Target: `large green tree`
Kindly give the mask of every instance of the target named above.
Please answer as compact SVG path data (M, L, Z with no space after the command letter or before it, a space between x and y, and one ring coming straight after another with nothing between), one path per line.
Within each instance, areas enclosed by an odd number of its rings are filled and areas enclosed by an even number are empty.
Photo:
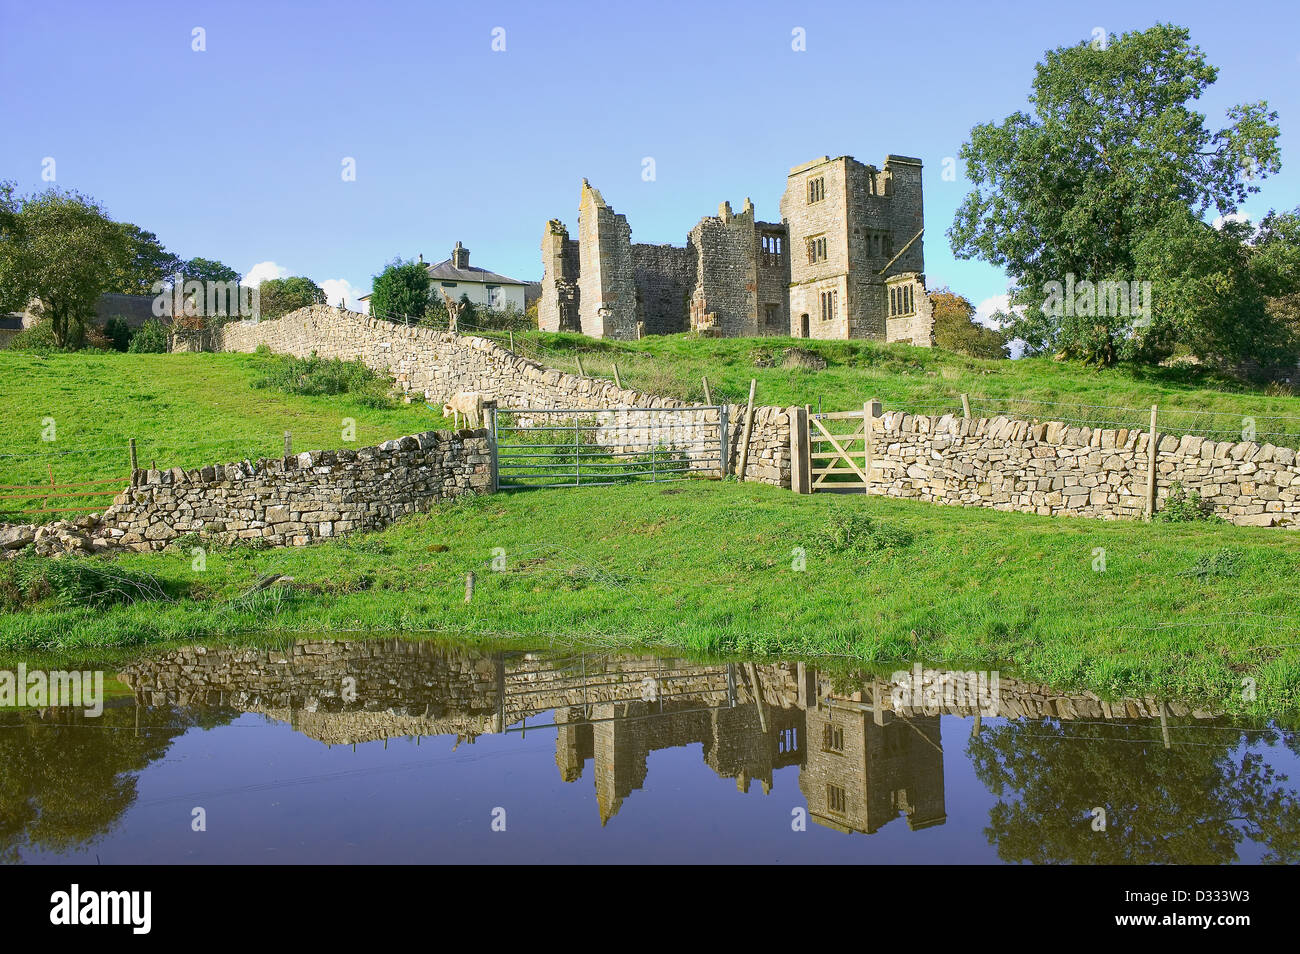
M1250 269L1264 297L1265 309L1270 319L1288 330L1294 340L1300 340L1300 208L1287 212L1270 212L1263 220L1251 240L1249 262Z
M389 263L379 275L374 276L370 301L372 313L377 316L395 319L406 317L416 320L423 319L430 302L430 280L426 266L420 262L402 260L398 258Z
M183 260L165 248L155 234L130 223L120 223L127 252L126 257L112 268L108 291L126 294L151 295L156 282L170 280L182 268Z
M185 280L195 280L205 282L222 282L239 281L240 275L236 270L219 261L198 257L194 257L182 263L181 270Z
M114 272L124 267L130 253L124 230L92 199L75 192L52 189L19 198L11 185L0 191L0 305L7 310L21 309L34 299L38 299L41 316L48 321L55 344L60 348L80 346L87 322L94 317L96 300L111 287Z
M983 259L1005 269L1013 282L1010 334L1023 339L1030 354L1057 351L1106 364L1127 357L1159 356L1147 338L1176 324L1168 313L1158 316L1164 291L1141 269L1150 265L1153 250L1137 251L1153 231L1215 212L1232 214L1260 180L1280 169L1276 116L1263 101L1230 107L1225 126L1214 130L1192 105L1218 77L1184 28L1160 23L1148 30L1109 37L1105 44L1083 44L1051 50L1037 67L1028 112L1017 111L1001 122L976 126L960 152L974 187L959 208L948 234L956 256ZM1051 285L1072 286L1074 282L1124 282L1131 293L1153 282L1147 302L1129 297L1119 314L1097 314L1097 308L1058 308ZM1204 356L1233 362L1241 354L1212 354ZM1198 340L1183 343L1202 354L1206 348ZM1233 323L1235 315L1218 313L1218 322ZM1210 237L1203 234L1195 240L1208 249Z
M285 278L269 279L262 282L259 287L259 298L260 316L265 319L277 318L294 310L314 304L325 304L327 299L325 292L311 279L301 276L294 276Z

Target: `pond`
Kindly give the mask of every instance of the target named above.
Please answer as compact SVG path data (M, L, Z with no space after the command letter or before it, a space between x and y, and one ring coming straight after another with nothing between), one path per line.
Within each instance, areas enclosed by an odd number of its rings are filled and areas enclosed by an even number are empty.
M0 858L6 862L173 863L641 862L1010 863L1248 863L1300 860L1300 740L1283 725L1236 720L1167 700L1109 700L981 674L963 697L961 680L917 666L902 679L807 661L692 661L616 653L492 652L417 640L334 641L307 639L275 648L207 646L144 652L109 671L101 715L70 707L0 709Z

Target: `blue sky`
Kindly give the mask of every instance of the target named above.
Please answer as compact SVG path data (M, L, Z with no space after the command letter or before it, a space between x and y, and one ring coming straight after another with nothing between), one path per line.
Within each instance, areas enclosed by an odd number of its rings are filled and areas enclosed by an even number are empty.
M0 174L25 191L42 187L42 161L53 157L57 185L93 195L115 216L151 230L179 255L218 258L245 274L262 262L357 296L394 256L439 261L461 239L477 264L522 279L539 279L541 230L552 216L575 228L580 179L587 176L631 223L634 241L681 243L699 217L751 196L761 218L774 220L788 167L826 153L879 163L888 152L924 160L929 286L948 284L978 304L1005 291L1005 276L985 263L955 261L944 236L967 183L942 180L943 158L955 157L972 124L1000 119L1024 105L1034 66L1046 49L1088 39L1096 27L1120 33L1164 21L1186 25L1221 75L1200 106L1217 128L1228 105L1265 98L1281 115L1283 168L1244 209L1251 215L1300 205L1300 152L1294 146L1300 113L1300 14L1295 2L1226 6L1220 2L1050 4L1038 3L459 3L71 3L0 0ZM355 158L355 182L341 177L344 157ZM806 51L792 50L793 29L805 30ZM655 159L655 181L641 179L645 157ZM205 31L206 51L192 50L194 28ZM504 28L505 51L491 49L496 27Z

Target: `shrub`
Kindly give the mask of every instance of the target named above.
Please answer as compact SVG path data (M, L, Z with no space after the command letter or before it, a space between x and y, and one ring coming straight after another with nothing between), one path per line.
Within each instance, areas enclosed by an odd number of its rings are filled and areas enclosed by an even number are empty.
M153 318L146 320L130 339L128 350L132 353L166 353L168 348L168 332L161 322Z
M56 343L52 324L47 320L43 320L15 335L9 345L9 349L38 354L48 354L61 350Z
M1220 548L1213 552L1199 557L1189 575L1193 575L1202 580L1213 577L1228 578L1237 576L1240 571L1242 554L1238 551L1228 548Z
M265 356L264 372L254 383L255 388L279 390L284 393L309 396L349 394L365 406L383 408L392 406L388 382L358 360L346 361L336 358L324 360L313 352L310 357L303 359L284 355Z
M462 314L462 319L467 325L472 323L473 327L485 330L518 331L537 330L536 313L531 316L526 312L519 310L514 304L508 304L503 310L494 310L481 306L474 308L472 314L467 311Z
M11 576L11 588L21 602L30 605L51 597L60 606L100 609L120 604L169 599L157 580L146 574L124 570L111 563L71 557L52 559L44 557L29 557L17 560Z
M135 333L126 320L120 317L110 317L104 325L104 334L110 341L113 349L119 352L127 352L131 341Z
M1222 518L1215 515L1213 502L1204 500L1196 490L1187 492L1179 482L1174 482L1171 486L1164 507L1155 514L1154 520L1164 522L1192 522L1199 521L1222 522Z
M832 552L849 552L860 553L901 548L911 544L913 537L908 531L884 523L870 516L865 510L836 507L829 512L822 533L823 542Z

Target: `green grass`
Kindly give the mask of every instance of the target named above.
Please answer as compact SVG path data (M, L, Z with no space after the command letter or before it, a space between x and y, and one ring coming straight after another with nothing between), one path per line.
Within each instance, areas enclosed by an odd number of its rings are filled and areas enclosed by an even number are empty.
M128 440L135 437L140 466L185 467L282 455L284 431L291 431L295 451L365 446L395 437L450 425L421 402L377 409L372 395L297 396L253 385L279 367L280 358L238 354L129 354L84 352L43 357L0 350L0 420L6 440L0 446L0 485L48 484L51 471L58 484L129 478ZM54 499L45 504L18 491L0 489L0 520L40 522L62 515L15 513L20 508L105 507L112 497ZM343 441L343 418L355 419L355 444ZM41 440L50 418L54 419L54 442ZM118 484L109 484L85 490L118 490Z
M1300 704L1299 535L1226 525L1108 522L1004 513L877 498L793 495L777 488L729 481L691 481L674 484L523 492L455 502L377 533L296 550L218 550L195 572L188 540L171 552L119 556L120 570L154 576L172 600L95 608L60 606L53 594L26 611L0 615L0 653L59 650L78 654L101 648L247 633L433 633L467 640L679 649L687 652L842 656L873 665L910 661L1013 672L1065 688L1198 700L1235 710L1278 714ZM292 577L291 583L248 597L252 583L272 572ZM862 547L835 531L862 529L861 510L873 517ZM1243 677L1259 684L1255 702L1240 698ZM464 603L465 575L478 574L474 599ZM798 547L806 553L806 570L794 570ZM493 572L492 559L504 552L505 570ZM1105 571L1093 569L1104 548Z
M1267 394L1261 389L1202 367L1121 367L1099 369L1043 358L1002 361L976 359L943 350L857 341L822 341L788 338L720 339L679 335L650 337L633 343L591 339L577 334L515 333L516 351L554 367L575 372L579 355L586 374L612 379L615 360L624 386L701 403L704 398L702 377L708 375L715 400L744 404L751 377L757 380L756 402L772 406L807 405L829 411L859 409L868 398L880 398L886 410L900 409L926 413L961 412L960 394L969 394L976 416L1004 415L1147 428L1151 404L1160 405L1160 430L1167 433L1193 433L1239 441L1245 417L1253 417L1259 440L1300 447L1300 398ZM824 370L780 367L781 352L790 347L815 352L829 363ZM507 343L507 335L486 332L486 336ZM774 360L776 367L758 367Z
M381 532L301 550L230 549L209 553L202 573L191 569L193 539L167 553L123 555L113 565L134 580L156 576L162 600L94 599L95 574L42 574L0 563L0 653L81 652L219 635L324 632L428 632L461 639L673 648L691 652L839 655L876 666L919 656L935 664L1004 667L1055 684L1122 694L1156 693L1275 713L1300 703L1296 584L1300 535L1226 526L1112 523L962 509L884 499L799 497L765 486L692 481L665 485L534 491L458 503ZM125 478L127 439L137 438L141 466L187 466L281 454L285 429L298 450L344 447L344 419L355 419L356 447L448 424L421 403L376 408L373 394L297 395L255 386L275 359L256 355L0 354L0 420L5 423L0 483L69 482ZM558 367L581 351L588 373L605 373L616 358L627 385L698 401L702 374L730 401L742 398L753 375L763 403L849 408L874 395L891 407L953 406L957 395L1141 408L1148 403L1242 417L1300 416L1300 399L1265 395L1198 369L1093 370L1047 361L987 362L930 350L868 343L664 338L619 344L568 336L516 334L520 350L541 346ZM822 372L754 366L787 346L814 349L830 363ZM828 534L828 511L836 506L867 509L873 523L844 519ZM248 596L254 582L269 572L292 576L293 583ZM1243 677L1257 679L1260 697L1249 705L1239 697ZM463 602L465 573L479 573L474 602ZM808 572L791 570L794 548L807 550ZM490 570L493 548L505 550L507 571ZM55 420L56 441L41 441L46 416ZM866 528L869 546L852 545L853 528ZM1106 572L1093 572L1098 548L1106 550Z

